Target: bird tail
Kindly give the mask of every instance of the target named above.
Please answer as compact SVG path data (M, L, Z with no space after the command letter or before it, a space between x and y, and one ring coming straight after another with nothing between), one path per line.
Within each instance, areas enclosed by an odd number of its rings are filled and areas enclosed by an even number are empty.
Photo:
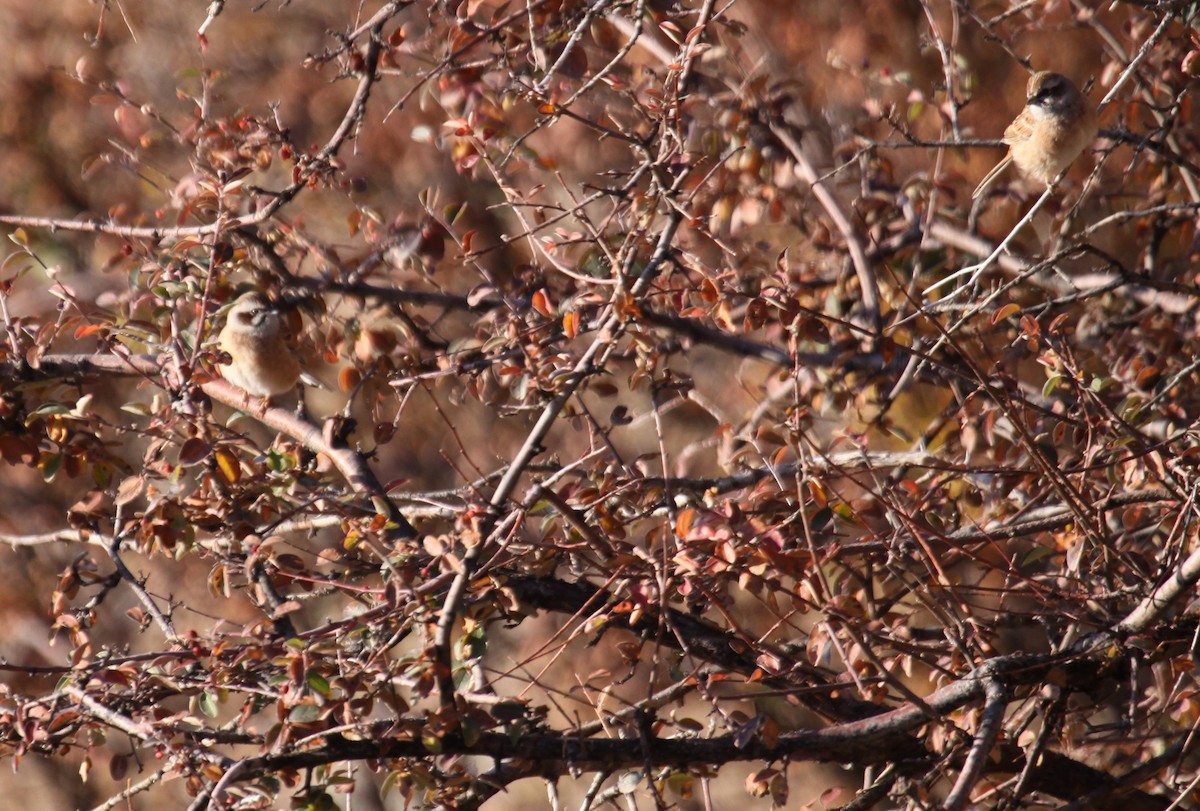
M1011 153L1000 162L986 175L975 189L972 195L972 199L976 199L981 196L988 186L994 181L996 177L1008 167L1012 161Z

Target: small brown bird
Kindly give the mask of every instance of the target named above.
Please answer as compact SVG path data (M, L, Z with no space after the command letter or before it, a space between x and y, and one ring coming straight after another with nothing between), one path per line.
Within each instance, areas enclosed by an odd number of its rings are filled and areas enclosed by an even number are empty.
M1092 106L1070 79L1058 73L1043 71L1033 75L1028 82L1026 106L1004 132L1003 140L1009 147L1008 155L988 173L973 192L972 199L978 198L990 184L1010 163L1014 163L1023 175L1048 185L1095 139L1097 132L1096 114Z
M221 370L224 377L253 396L265 399L294 390L301 375L301 366L280 312L259 292L248 292L239 298L230 310L218 339L219 348L230 355L232 362Z

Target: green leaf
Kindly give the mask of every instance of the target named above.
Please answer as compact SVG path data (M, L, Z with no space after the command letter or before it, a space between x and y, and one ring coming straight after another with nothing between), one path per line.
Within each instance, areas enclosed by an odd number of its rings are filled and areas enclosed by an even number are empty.
M312 723L318 720L320 716L320 708L312 704L301 704L292 708L288 715L288 720L294 723Z
M474 628L460 639L460 648L462 659L477 659L481 657L486 653L487 647L487 635L484 627L480 625Z
M62 454L50 454L44 457L40 465L44 481L49 482L53 480L62 462Z
M479 740L482 734L482 729L478 723L468 717L463 717L461 724L461 733L464 743L468 746L474 746Z
M1052 548L1044 546L1038 546L1029 551L1022 560L1021 565L1024 566L1029 565L1049 556L1055 551Z
M321 674L311 669L307 675L306 680L309 688L327 698L331 697L332 690L328 680Z
M299 811L338 811L338 807L331 796L326 791L302 801L305 804L294 806Z
M818 531L824 529L829 523L834 515L831 507L825 506L816 511L809 519L810 528L814 531Z
M30 417L37 416L62 415L66 415L71 413L71 409L66 405L56 402L53 402L45 404L30 412ZM31 425L30 420L26 419L26 425Z

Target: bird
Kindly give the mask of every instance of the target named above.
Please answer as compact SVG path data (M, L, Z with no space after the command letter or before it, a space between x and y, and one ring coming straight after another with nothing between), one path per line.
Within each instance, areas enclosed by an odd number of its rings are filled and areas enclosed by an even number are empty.
M225 324L218 337L218 348L230 355L231 363L222 368L223 375L230 382L240 387L250 395L267 401L274 396L289 392L295 388L302 375L302 369L281 312L262 293L251 291L239 297L228 312Z
M978 198L992 182L1010 163L1014 163L1023 175L1047 185L1052 183L1097 136L1097 120L1094 108L1069 78L1056 72L1042 71L1034 74L1028 81L1026 105L1004 132L1003 141L1009 148L1008 154L987 174L973 192L972 199Z

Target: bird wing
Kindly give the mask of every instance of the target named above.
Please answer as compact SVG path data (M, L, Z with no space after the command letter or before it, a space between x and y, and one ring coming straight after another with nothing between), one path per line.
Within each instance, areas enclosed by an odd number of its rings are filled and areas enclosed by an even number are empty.
M1033 124L1025 112L1021 112L1006 129L1003 136L1003 142L1010 145L1027 141L1033 136Z

